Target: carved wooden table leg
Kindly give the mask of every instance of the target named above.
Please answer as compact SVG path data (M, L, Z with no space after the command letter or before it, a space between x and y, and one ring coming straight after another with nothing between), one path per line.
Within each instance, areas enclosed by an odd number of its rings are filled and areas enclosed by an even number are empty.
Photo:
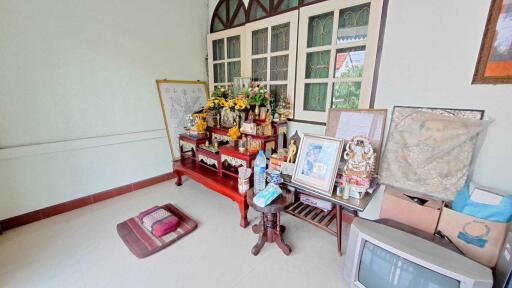
M277 231L273 231L274 237L275 242L280 249L281 249L286 256L290 255L291 251L291 249L289 245L285 243L283 239L282 238L282 234Z
M238 203L239 207L241 220L240 221L240 225L242 228L246 228L249 224L249 222L247 216L248 211L249 207L246 201L244 199L243 203Z
M251 251L251 252L254 256L258 255L261 249L264 245L266 241L267 241L265 232L263 230L259 235L259 237L258 241L253 247Z
M175 171L175 172L177 176L175 184L178 186L181 186L182 184L182 173L179 171Z
M260 234L263 230L264 226L263 228L263 213L262 213L260 221L258 224L254 224L252 227L252 229L253 233L258 234Z
M291 249L289 245L283 240L282 235L285 230L285 226L280 225L280 217L279 213L262 213L261 219L258 224L253 225L252 229L255 234L259 234L259 238L257 243L251 251L253 255L257 255L263 246L267 243L271 243L275 242L278 247L282 250L285 255L290 255Z

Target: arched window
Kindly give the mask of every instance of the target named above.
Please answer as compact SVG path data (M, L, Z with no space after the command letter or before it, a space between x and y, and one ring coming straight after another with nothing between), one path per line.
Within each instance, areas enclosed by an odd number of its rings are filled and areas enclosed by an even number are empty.
M246 20L246 8L242 0L220 0L217 5L213 13L212 17L210 30L212 33L235 27L245 24Z
M319 2L326 1L324 0L250 0L248 5L247 12L248 22L257 20L261 19L282 13L297 9L300 7Z

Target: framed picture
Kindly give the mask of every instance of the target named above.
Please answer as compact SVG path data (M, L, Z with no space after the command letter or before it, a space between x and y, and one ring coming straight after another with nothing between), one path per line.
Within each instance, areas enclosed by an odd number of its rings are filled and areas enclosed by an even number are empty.
M351 138L362 136L368 139L376 155L375 172L378 173L379 161L381 153L387 115L387 109L337 109L333 108L329 110L328 115L325 136L341 139L347 142L353 139Z
M512 0L493 0L490 9L482 41L472 84L501 84L512 83Z
M343 146L343 140L329 137L304 134L301 143L294 171L292 177L292 182L296 183L323 194L330 196L332 195L335 180Z
M208 90L206 82L196 81L164 80L156 80L164 121L172 156L174 161L179 160L179 134L185 133L186 120L188 115L203 108L206 104L208 97Z
M421 193L441 199L451 201L471 174L471 168L480 134L488 126L483 120L484 110L419 107L394 106L385 149L383 154L380 175L381 183Z

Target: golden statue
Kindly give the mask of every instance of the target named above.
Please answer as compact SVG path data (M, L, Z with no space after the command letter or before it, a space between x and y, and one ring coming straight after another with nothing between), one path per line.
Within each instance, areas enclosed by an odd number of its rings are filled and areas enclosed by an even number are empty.
M291 163L295 163L295 161L297 153L297 149L296 140L294 139L292 139L288 147L288 152L287 161L285 162Z

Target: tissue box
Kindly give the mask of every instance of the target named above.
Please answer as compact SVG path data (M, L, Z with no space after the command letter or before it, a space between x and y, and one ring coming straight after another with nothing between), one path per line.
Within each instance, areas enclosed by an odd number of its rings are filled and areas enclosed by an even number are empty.
M478 262L491 268L495 266L505 239L508 229L509 223L492 222L460 213L448 208L443 208L439 223L438 230L445 234L454 244L459 249L468 257Z
M443 201L434 199L423 195L399 189L394 187L386 186L380 215L380 219L390 219L407 225L423 231L430 234L434 234L440 217L441 209L444 205ZM423 206L413 201L411 197L419 199Z
M325 211L329 211L333 209L333 203L323 200L304 194L300 194L300 201L304 203L321 209Z

